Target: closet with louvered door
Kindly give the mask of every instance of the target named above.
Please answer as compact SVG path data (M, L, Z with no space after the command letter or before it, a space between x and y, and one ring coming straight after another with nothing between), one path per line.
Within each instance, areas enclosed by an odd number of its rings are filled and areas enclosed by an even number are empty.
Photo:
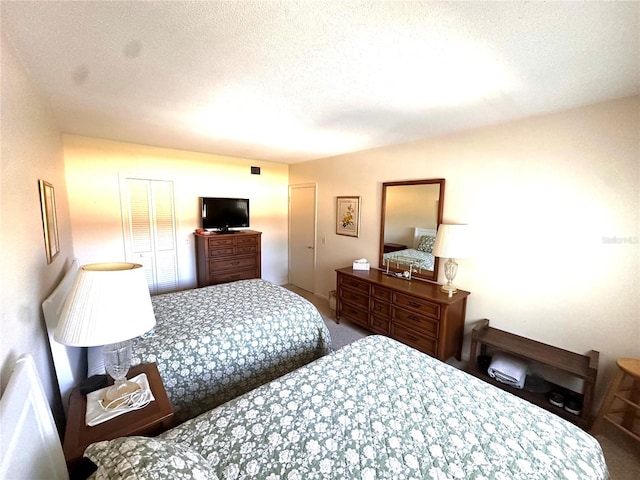
M125 241L125 257L128 262L141 263L144 267L151 295L178 290L178 284L176 228L173 187L173 181L135 178L125 178L121 183L124 237Z

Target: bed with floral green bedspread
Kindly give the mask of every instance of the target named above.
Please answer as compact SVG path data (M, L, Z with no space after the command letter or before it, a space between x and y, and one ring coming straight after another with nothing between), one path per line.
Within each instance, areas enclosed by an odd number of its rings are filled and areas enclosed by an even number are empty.
M156 362L178 422L191 418L254 388L325 355L331 351L330 335L319 312L309 301L286 289L261 279L252 279L155 296L151 298L157 322L153 330L134 341L134 364Z
M599 443L586 432L555 415L435 359L386 337L370 336L269 383L152 439L130 437L90 445L85 453L98 467L95 478L167 478L297 480L330 479L605 479L609 475Z

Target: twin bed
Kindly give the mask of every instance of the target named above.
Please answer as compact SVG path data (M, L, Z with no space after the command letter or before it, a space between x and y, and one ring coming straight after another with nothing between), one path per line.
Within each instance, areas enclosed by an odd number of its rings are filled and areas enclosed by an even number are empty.
M152 301L157 325L148 333L133 340L134 364L156 362L175 413L175 422L182 422L326 354L331 351L330 335L319 312L310 302L288 290L261 279L254 279L153 296ZM103 357L99 347L88 349L61 346L52 338L64 301L79 267L75 260L59 285L43 304L57 376L65 406L72 388L88 375L104 373Z
M437 230L414 227L413 232L413 240L410 246L406 248L387 253L383 253L383 263L386 268L387 265L397 268L401 268L411 264L416 271L434 271L435 258L432 252Z
M279 319L285 310L295 312L289 320L276 320L274 314L251 313L264 308L274 294L270 287L253 287L252 293L242 293L246 285L234 283L216 287L214 297L231 303L220 306L212 298L211 309L219 310L228 323L194 330L173 321L163 327L163 321L136 346L138 361L158 361L164 381L187 419L206 406L199 389L217 391L215 397L239 396L184 422L155 438L125 437L90 445L84 454L98 467L93 477L99 478L324 479L484 478L525 479L556 478L608 479L607 468L598 442L583 430L544 410L388 337L370 336L325 356L330 348L322 330L314 338L304 330L304 318L316 315L282 291ZM191 296L199 297L198 289L162 299L154 305L158 315L170 315ZM277 376L258 374L260 386L254 389L250 380L261 362L253 362L259 356ZM234 362L213 375L205 373L210 363L218 364L231 357ZM222 342L209 349L206 339L219 334ZM168 335L177 340L170 349L161 339ZM276 333L276 324L282 321L287 325L282 334ZM190 312L186 318L200 317L202 308ZM198 384L194 394L183 385ZM249 316L252 320L240 328L242 318ZM219 387L232 387L227 394Z
M289 479L551 479L607 479L607 469L599 444L592 436L557 416L435 359L386 337L370 336L319 359L182 424L154 438L124 437L90 445L84 454L98 467L93 478L123 478L222 479L257 478L270 480ZM42 461L50 461L50 456L42 456ZM46 451L60 451L54 446Z

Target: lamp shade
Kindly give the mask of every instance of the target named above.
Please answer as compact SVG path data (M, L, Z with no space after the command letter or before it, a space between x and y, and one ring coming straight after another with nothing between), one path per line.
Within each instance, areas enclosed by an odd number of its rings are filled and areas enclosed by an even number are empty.
M470 256L471 252L471 243L469 225L461 224L441 224L438 229L433 249L433 255L438 257L449 258L464 258Z
M142 265L133 263L116 263L87 264L80 268L62 309L61 315L54 336L57 342L71 346L97 346L120 342L134 338L150 330L155 324L155 318L145 274Z

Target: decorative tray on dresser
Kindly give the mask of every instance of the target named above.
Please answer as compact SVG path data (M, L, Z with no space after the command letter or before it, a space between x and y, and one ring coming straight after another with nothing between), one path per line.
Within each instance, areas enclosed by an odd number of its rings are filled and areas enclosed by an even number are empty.
M460 360L462 347L467 298L470 293L459 289L452 297L441 291L439 285L415 279L407 280L390 276L378 270L354 270L350 267L337 269L337 295L336 318L338 322L343 318L348 320L376 333L388 336L444 361L453 356Z

